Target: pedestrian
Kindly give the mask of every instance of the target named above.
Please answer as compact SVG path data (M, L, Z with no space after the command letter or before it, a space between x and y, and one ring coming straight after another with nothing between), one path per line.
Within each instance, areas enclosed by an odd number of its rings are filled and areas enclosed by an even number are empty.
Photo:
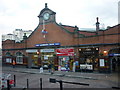
M54 74L54 68L52 66L51 70L51 74Z
M15 63L16 65L15 60L13 60L13 64L12 62L13 68L15 68Z
M52 62L51 67L51 74L54 74L54 66Z
M76 65L75 64L77 63L73 62L73 69L72 69L74 73L76 69Z
M41 65L40 69L40 73L43 73L43 67Z
M112 68L114 72L116 69L116 59L113 59L112 62Z
M49 74L51 71L51 64L49 63L48 68Z
M67 62L65 65L65 66L67 73L69 71Z
M73 71L73 65L74 59L70 59L70 71Z

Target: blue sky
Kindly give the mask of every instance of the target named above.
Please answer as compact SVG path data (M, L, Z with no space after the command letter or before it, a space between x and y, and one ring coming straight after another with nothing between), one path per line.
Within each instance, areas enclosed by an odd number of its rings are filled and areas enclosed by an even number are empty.
M41 10L45 7L45 3L48 3L48 8L56 12L56 19L57 23L61 23L64 25L68 25L73 26L77 25L80 28L93 28L95 27L96 17L99 17L99 21L101 24L101 28L103 25L106 29L107 26L113 26L118 24L118 1L120 0L0 0L0 36L3 34L14 33L12 32L16 29L30 30L34 30L37 26L39 22L38 16ZM1 44L1 36L0 38L0 46ZM1 49L1 45L0 47Z

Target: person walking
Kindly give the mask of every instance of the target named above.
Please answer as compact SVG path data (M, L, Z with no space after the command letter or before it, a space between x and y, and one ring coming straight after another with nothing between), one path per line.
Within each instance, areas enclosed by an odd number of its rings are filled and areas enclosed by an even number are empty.
M50 74L51 72L51 63L49 63L48 68Z
M43 73L43 67L41 65L40 69L40 73Z
M13 64L12 62L13 66L14 69L15 67L15 63L16 65L15 60L13 60Z
M55 64L51 63L51 74L54 74L54 65Z

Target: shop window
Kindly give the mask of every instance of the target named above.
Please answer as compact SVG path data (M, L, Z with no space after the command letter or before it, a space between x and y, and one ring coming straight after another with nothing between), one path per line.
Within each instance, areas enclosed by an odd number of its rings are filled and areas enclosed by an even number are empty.
M21 64L23 64L23 56L21 52L17 52L16 55L16 63Z
M65 67L66 64L68 64L70 59L69 56L59 56L59 65L63 67Z
M6 58L6 63L12 63L12 59L10 58Z

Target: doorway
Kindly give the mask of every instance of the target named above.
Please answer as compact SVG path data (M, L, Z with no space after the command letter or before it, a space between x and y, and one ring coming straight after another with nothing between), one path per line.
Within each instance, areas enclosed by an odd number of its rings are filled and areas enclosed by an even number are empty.
M120 58L118 57L113 57L111 60L111 71L114 72L118 72L119 70Z
M29 58L28 62L28 66L31 67L35 68L38 67L38 57L37 53L28 53Z

